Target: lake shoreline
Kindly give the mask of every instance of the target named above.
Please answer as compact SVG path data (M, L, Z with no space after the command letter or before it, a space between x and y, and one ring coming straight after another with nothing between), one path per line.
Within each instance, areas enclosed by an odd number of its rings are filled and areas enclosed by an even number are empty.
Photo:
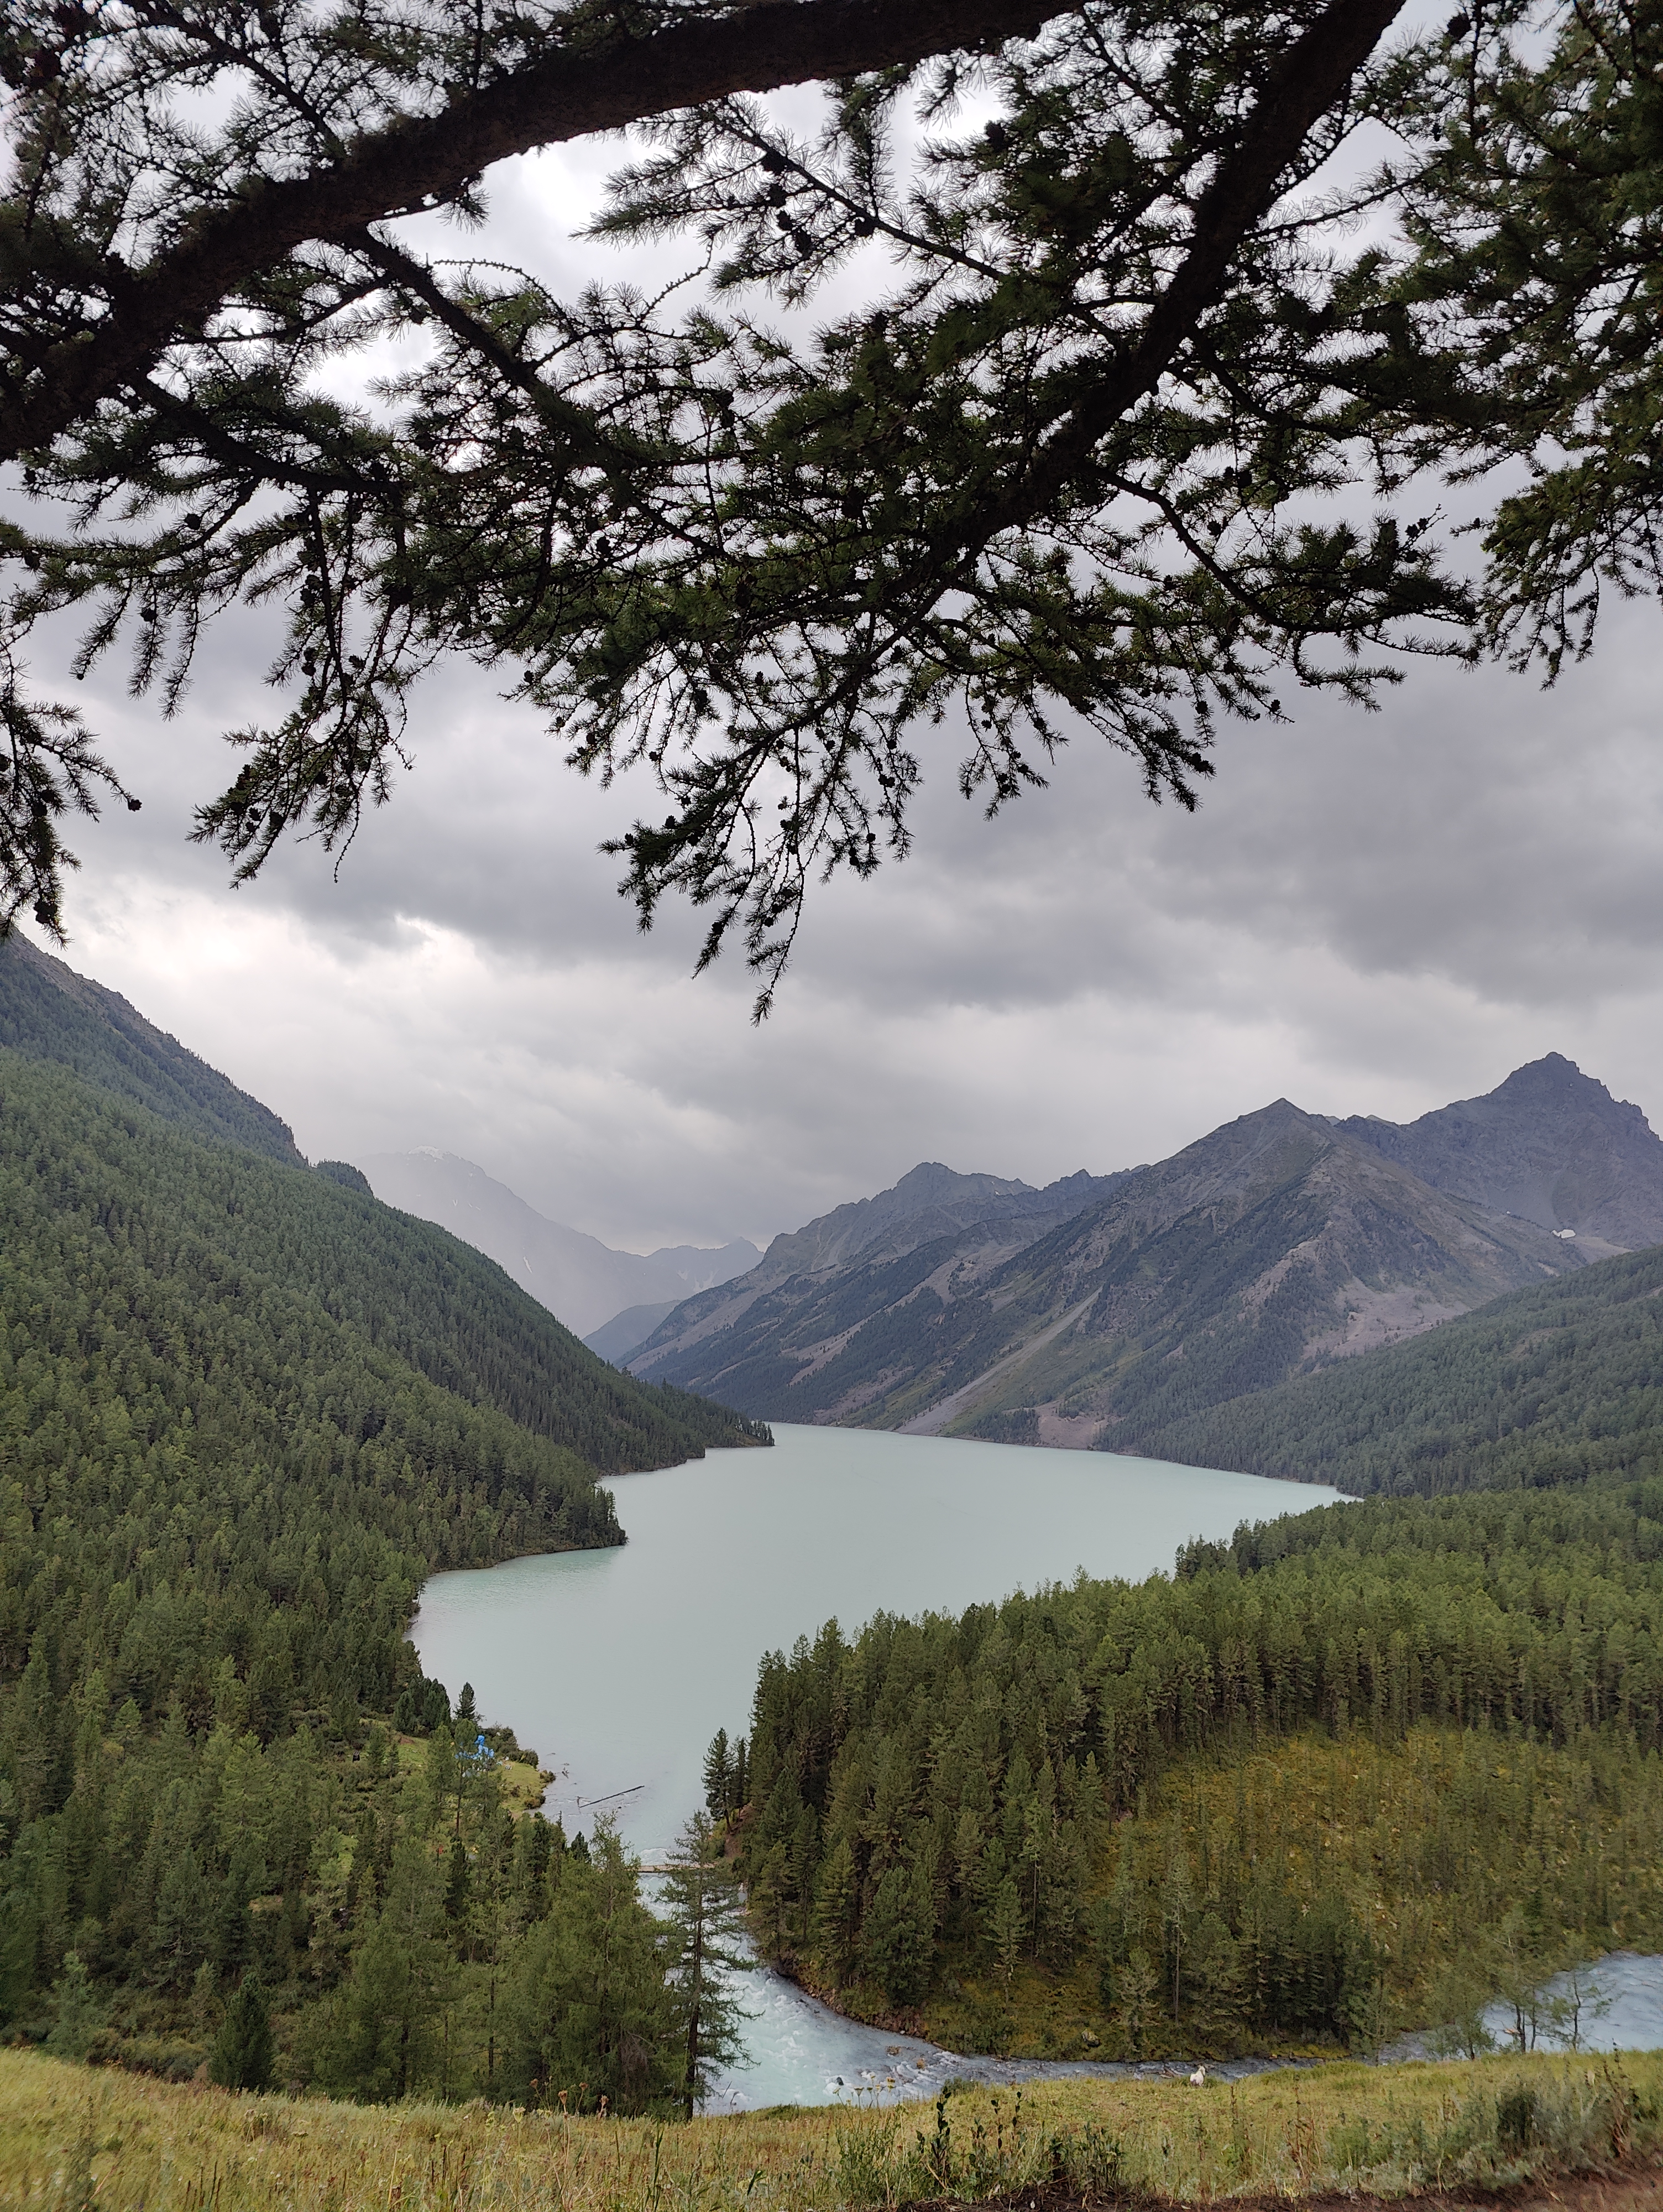
M1012 2049L980 2051L958 2051L930 2032L928 2012L916 2008L889 2011L857 2011L839 2002L840 1992L821 1985L797 1963L758 1959L767 1971L828 2014L851 2026L931 2047L965 2064L1086 2070L1140 2078L1154 2078L1176 2071L1189 2074L1203 2064L1210 2074L1238 2069L1254 2073L1270 2066L1310 2065L1356 2058L1356 2054L1333 2046L1308 2045L1241 2051L1221 2056L1200 2049L1180 2055L1160 2053L1137 2058L1096 2057L1088 2051L1075 2058ZM1408 2032L1411 2037L1425 2037L1430 2028ZM1419 2050L1405 2056L1424 2056Z
M512 1727L556 1773L543 1808L572 1834L590 1826L593 1806L612 1804L626 1844L647 1862L662 1864L682 1824L703 1800L703 1752L718 1730L748 1735L759 1661L835 1617L852 1628L877 1613L955 1617L1012 1592L1071 1583L1076 1571L1135 1583L1171 1569L1179 1547L1198 1535L1227 1541L1239 1522L1312 1509L1336 1495L1323 1487L1102 1454L950 1440L780 1424L773 1449L709 1448L702 1460L609 1479L628 1543L527 1556L429 1578L410 1631L424 1672L456 1694L470 1680L482 1714ZM894 2035L823 2009L775 1984L744 2099L824 2104L838 2076L877 2070Z

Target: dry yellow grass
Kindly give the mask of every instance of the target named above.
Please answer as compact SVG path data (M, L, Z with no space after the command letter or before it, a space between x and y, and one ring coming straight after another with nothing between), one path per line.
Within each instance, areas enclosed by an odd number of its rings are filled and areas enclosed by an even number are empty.
M1192 2202L1336 2189L1383 2192L1583 2168L1651 2154L1663 2136L1663 2057L1493 2058L1455 2065L1326 2065L1194 2090L1182 2081L1046 2082L1023 2094L974 2089L897 2112L786 2110L665 2125L425 2105L371 2110L313 2099L248 2096L79 2068L30 2051L0 2051L0 2204L40 2212L761 2212L764 2206L820 2212L953 2196L969 2202L1059 2180L1070 2197L1147 2195Z

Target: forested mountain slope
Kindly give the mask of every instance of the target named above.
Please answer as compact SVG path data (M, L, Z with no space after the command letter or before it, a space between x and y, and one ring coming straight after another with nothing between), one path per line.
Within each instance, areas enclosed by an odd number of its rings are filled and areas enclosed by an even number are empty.
M1282 1381L1313 1357L1348 1355L1417 1331L1509 1290L1581 1267L1608 1247L1581 1237L1567 1243L1533 1224L1436 1190L1327 1121L1280 1101L1130 1176L1017 1251L948 1237L890 1261L867 1251L825 1277L802 1276L758 1292L759 1268L724 1310L713 1293L678 1310L632 1364L770 1417L841 1420L1002 1438L1135 1449L1174 1419Z
M1263 1394L1241 1397L1145 1434L1143 1447L1161 1457L1332 1483L1353 1495L1580 1482L1594 1474L1630 1471L1657 1458L1663 1438L1663 1247L1602 1261L1558 1281L1504 1297L1411 1341L1297 1377Z
M1570 1230L1632 1250L1663 1242L1663 1145L1637 1106L1615 1099L1605 1088L1559 1054L1551 1054L1514 1072L1492 1092L1429 1113L1408 1126L1358 1115L1337 1124L1435 1187L1528 1218L1551 1231Z
M0 1053L0 1291L7 1333L0 1406L14 1521L6 1549L0 1680L16 1670L40 1624L31 1606L83 1603L74 1572L33 1578L23 1553L124 1519L128 1481L157 1503L176 1559L190 1566L202 1545L216 1559L322 1512L311 1541L367 1518L405 1547L404 1604L422 1571L558 1544L619 1541L609 1498L594 1488L594 1473L670 1464L750 1434L745 1424L710 1403L644 1388L604 1366L468 1247L325 1179L229 1146L206 1144L106 1097L60 1069ZM195 1663L187 1642L157 1662L165 1683ZM367 1697L392 1678L379 1657L371 1683L343 1677L342 1692ZM283 1542L298 1576L307 1547ZM402 1636L403 1611L382 1625Z
M723 1408L643 1387L604 1365L479 1254L329 1176L186 1131L50 1063L0 1054L0 2025L32 2035L93 2020L110 2055L196 2069L251 1972L298 2077L381 2095L422 2080L470 1947L488 1942L462 1910L474 1884L493 1917L491 1989L503 1978L508 1914L520 1936L555 1909L559 1836L519 1832L501 1803L501 1735L487 1748L470 1715L452 1741L444 1691L423 1681L404 1631L420 1584L432 1570L622 1538L597 1471L667 1464L747 1434ZM386 1723L434 1737L401 1781ZM454 1821L448 1881L433 1833Z
M385 1711L416 1667L402 1631L425 1565L478 1564L519 1549L620 1540L610 1499L569 1441L531 1434L488 1401L475 1404L438 1386L349 1309L361 1300L319 1296L317 1280L360 1201L313 1175L191 1139L51 1069L0 1054L1 1398L7 1526L0 1617L0 1681L14 1688L33 1649L67 1699L94 1652L146 1719L163 1714L181 1691L212 1705L214 1670L234 1651L243 1698L266 1734L282 1725L297 1683L319 1704L337 1697ZM56 1765L38 1751L18 1768L19 1806L26 1819L52 1804ZM566 1425L615 1443L604 1409L578 1407ZM355 1577L364 1586L361 1619L344 1603ZM267 1646L282 1662L266 1681Z
M604 1473L669 1464L701 1455L704 1446L740 1441L746 1425L724 1408L686 1393L640 1383L600 1361L489 1258L447 1233L317 1175L273 1183L258 1164L228 1155L224 1167L226 1221L218 1233L228 1257L282 1267L288 1279L440 1386L467 1400L495 1407L527 1430L571 1447Z
M0 943L0 1056L63 1066L91 1088L223 1147L216 1164L197 1153L181 1167L155 1131L150 1157L125 1164L138 1191L155 1170L233 1261L270 1268L446 1389L504 1412L518 1424L574 1449L603 1471L674 1463L736 1433L731 1415L704 1404L640 1388L598 1361L478 1251L438 1229L378 1205L356 1172L327 1162L322 1176L273 1177L264 1161L307 1169L285 1123L146 1019L118 996L15 937Z
M1643 1481L1330 1507L1187 1547L1175 1579L1089 1581L911 1622L880 1615L849 1643L834 1624L761 1662L750 1729L750 1806L735 1821L763 1950L858 2013L920 2024L951 2045L1116 2057L1232 2051L1320 2039L1367 2046L1398 2026L1472 2022L1498 1990L1529 1996L1555 1966L1618 1944L1655 1948L1663 1933L1663 1456L1654 1441Z
M305 1164L286 1123L137 1012L124 999L41 951L15 933L0 943L0 1048L61 1064L95 1085L197 1133L219 1138L296 1165Z

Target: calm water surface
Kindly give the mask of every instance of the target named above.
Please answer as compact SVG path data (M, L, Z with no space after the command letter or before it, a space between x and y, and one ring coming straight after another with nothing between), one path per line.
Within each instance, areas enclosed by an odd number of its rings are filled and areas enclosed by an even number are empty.
M559 1776L544 1809L586 1830L597 1800L609 1800L629 1842L651 1861L702 1800L702 1754L718 1728L745 1734L759 1659L836 1617L851 1634L877 1612L950 1611L1086 1572L1136 1579L1171 1566L1177 1547L1192 1536L1228 1536L1238 1523L1333 1501L1334 1490L1126 1457L781 1425L773 1449L719 1450L680 1468L618 1478L611 1485L628 1541L621 1548L539 1557L433 1578L411 1632L426 1670L455 1694L470 1680L486 1717L508 1723Z
M1193 1536L1227 1537L1237 1524L1335 1500L1332 1489L1125 1457L780 1425L773 1449L719 1450L681 1468L619 1478L612 1486L628 1541L623 1548L536 1558L433 1578L411 1632L426 1670L455 1694L470 1680L486 1717L507 1723L558 1776L545 1808L573 1832L610 1809L631 1844L651 1863L701 1800L702 1754L718 1728L746 1733L758 1659L836 1617L851 1634L876 1612L950 1611L1086 1572L1136 1579L1171 1566L1177 1546ZM844 2021L760 1970L750 1980L751 2067L723 2086L730 2103L811 2102L903 2082L916 2094L938 2086L945 2056Z

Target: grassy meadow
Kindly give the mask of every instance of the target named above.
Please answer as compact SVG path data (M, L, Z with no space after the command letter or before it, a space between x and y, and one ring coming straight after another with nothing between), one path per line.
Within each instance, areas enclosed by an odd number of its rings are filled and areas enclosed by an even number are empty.
M1342 2190L1395 2196L1428 2186L1485 2185L1652 2160L1663 2147L1663 2054L1498 2057L1449 2064L1338 2063L1194 2088L1181 2078L1115 2081L1065 2079L1016 2092L967 2087L901 2112L789 2108L673 2124L416 2102L387 2108L232 2093L86 2068L15 2049L0 2051L0 2204L40 2212L743 2212L772 2205L802 2212L992 2201L1029 2187L1080 2201L1160 2197L1187 2203Z

